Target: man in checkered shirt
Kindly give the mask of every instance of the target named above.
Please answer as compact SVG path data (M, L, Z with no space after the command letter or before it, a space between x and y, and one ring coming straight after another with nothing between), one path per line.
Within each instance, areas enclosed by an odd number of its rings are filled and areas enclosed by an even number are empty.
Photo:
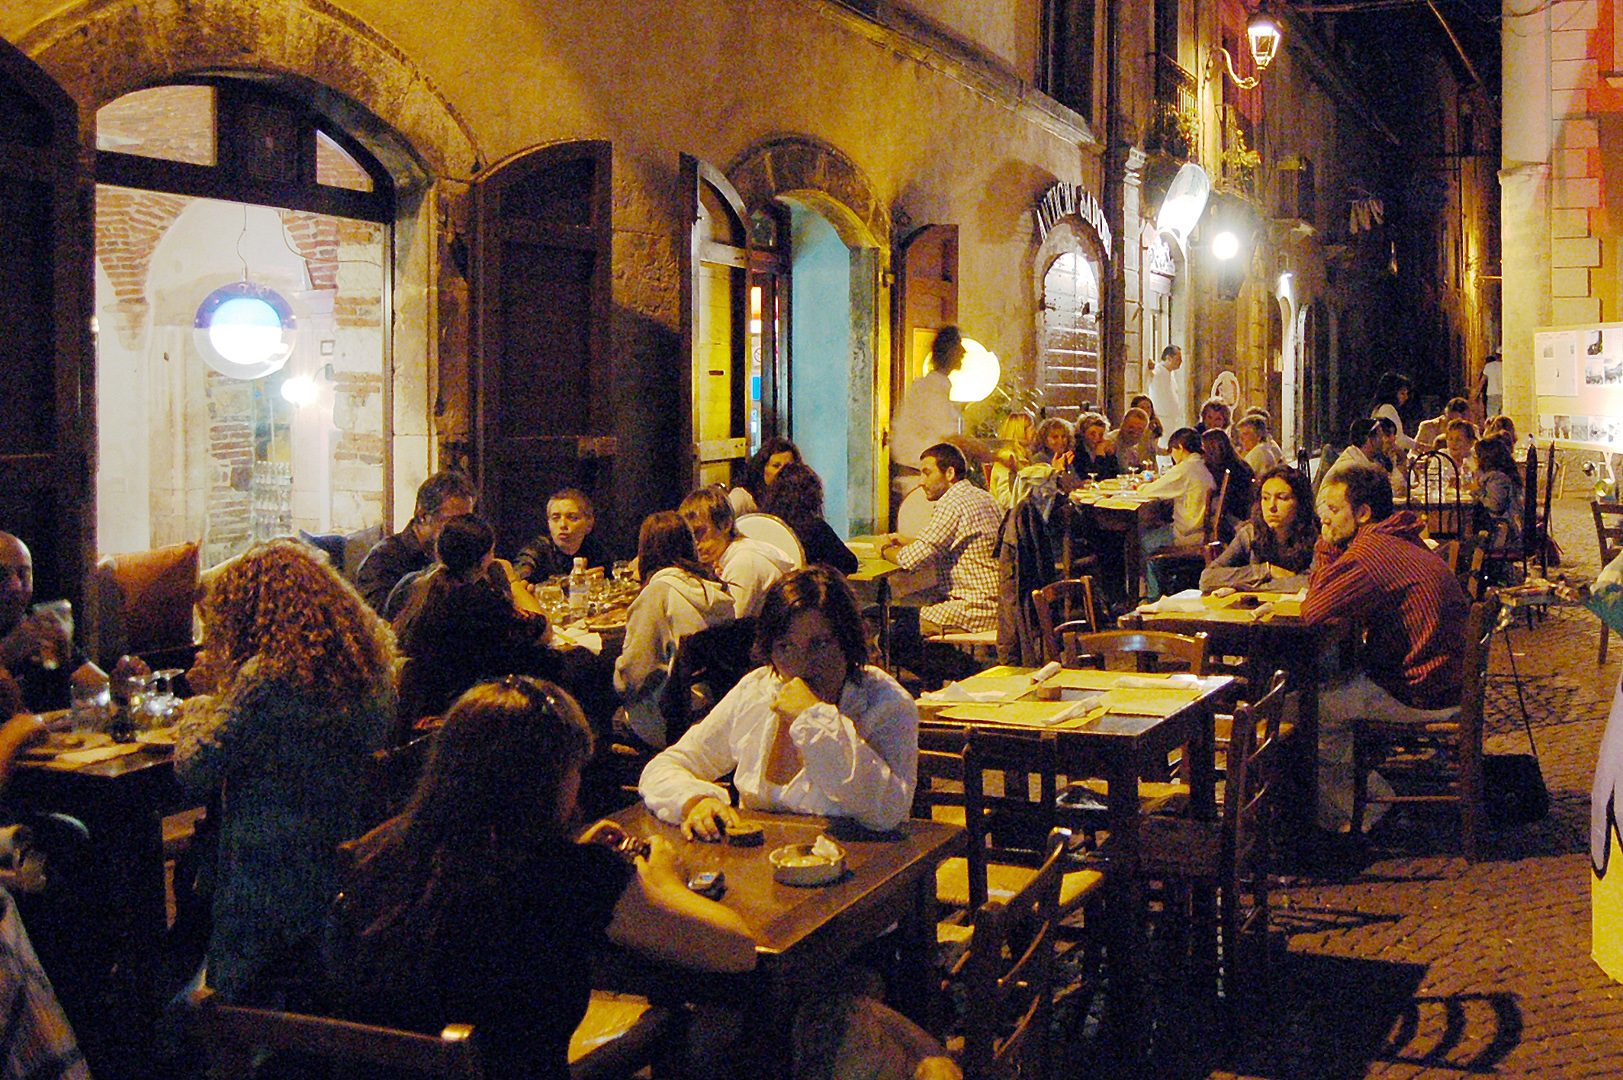
M920 481L928 499L935 504L930 520L918 538L906 538L892 532L884 538L881 555L909 571L932 561L937 571L937 587L922 596L928 602L920 612L920 632L926 635L948 632L989 630L996 628L998 616L998 564L993 552L1003 516L992 496L966 479L967 465L963 454L951 444L939 443L924 450L920 458Z

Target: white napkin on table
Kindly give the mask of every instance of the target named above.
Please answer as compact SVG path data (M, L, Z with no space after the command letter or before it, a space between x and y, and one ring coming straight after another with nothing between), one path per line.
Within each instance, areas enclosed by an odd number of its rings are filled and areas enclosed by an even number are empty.
M554 626L553 631L555 636L566 646L579 646L587 649L595 655L601 655L603 644L603 640L600 634L582 629L578 630Z
M1204 609L1201 592L1197 587L1162 597L1158 600L1139 605L1138 610L1143 612L1158 613L1183 612L1198 612Z

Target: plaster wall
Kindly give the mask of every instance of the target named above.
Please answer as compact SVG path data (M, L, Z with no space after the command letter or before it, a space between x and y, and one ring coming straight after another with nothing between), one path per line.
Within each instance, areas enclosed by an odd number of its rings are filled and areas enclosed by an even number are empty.
M190 4L14 0L0 9L0 33L41 64L88 111L132 89L203 69L295 74L348 95L407 140L430 177L430 186L407 194L408 216L396 232L396 280L406 286L394 299L394 452L411 463L392 475L397 522L418 473L466 442L469 430L465 342L466 282L447 262L466 188L483 168L535 144L606 138L614 144L614 304L610 357L617 381L634 388L671 366L670 343L680 323L677 244L683 228L677 154L686 151L727 170L765 140L800 135L833 147L854 162L889 227L953 222L960 226L959 311L965 330L1019 368L1034 356L1036 238L1030 206L1055 179L1100 191L1101 166L1093 133L1023 83L1019 73L1032 63L1036 0L1005 7L935 0L919 10L961 45L941 52L929 40L863 22L824 0L682 0L664 5L618 0L588 5L534 0L473 0L453 6L421 0L199 0ZM878 235L879 275L888 270L890 235ZM883 375L876 372L879 423L883 425ZM647 503L631 489L620 505Z

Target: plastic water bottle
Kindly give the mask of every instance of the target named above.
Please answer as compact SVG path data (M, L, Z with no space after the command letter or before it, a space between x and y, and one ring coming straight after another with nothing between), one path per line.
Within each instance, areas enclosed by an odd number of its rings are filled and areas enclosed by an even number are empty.
M588 614L590 595L590 584L586 571L586 559L581 556L575 556L573 564L573 568L569 578L568 592L571 615L573 619L584 619Z

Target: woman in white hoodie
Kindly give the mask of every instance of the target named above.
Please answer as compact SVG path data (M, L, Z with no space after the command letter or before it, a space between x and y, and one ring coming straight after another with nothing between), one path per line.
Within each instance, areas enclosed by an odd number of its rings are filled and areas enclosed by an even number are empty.
M685 636L732 620L735 614L734 599L725 586L697 560L690 531L679 514L667 511L653 514L644 520L639 535L638 567L643 589L630 606L623 648L614 668L614 687L622 695L628 727L652 747L661 748L666 744L665 723L659 711L659 692L669 674L678 642Z

